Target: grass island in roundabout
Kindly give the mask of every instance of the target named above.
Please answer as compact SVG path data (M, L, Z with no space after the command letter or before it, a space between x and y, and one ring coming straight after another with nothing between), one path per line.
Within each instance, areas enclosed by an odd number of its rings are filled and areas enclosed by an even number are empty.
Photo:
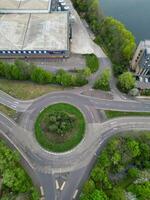
M80 143L80 142L83 138L85 133L85 120L81 111L72 105L64 103L56 103L58 104L53 104L44 109L39 115L35 123L35 132L36 138L40 145L45 149L52 152L64 152L70 150Z

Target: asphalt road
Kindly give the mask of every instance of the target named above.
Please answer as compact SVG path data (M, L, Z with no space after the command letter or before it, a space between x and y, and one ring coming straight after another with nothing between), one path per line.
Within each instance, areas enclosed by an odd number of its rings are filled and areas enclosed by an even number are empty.
M102 145L108 137L115 133L133 129L144 130L142 129L150 130L149 117L133 117L119 118L100 123L100 121L97 109L110 109L128 111L135 111L150 112L150 104L145 102L129 101L127 102L122 100L118 101L99 99L93 97L89 97L78 94L76 90L72 91L67 91L50 93L32 101L20 101L2 92L0 94L0 102L18 111L22 111L21 119L19 124L17 124L13 121L2 114L0 114L0 126L4 136L11 141L21 154L23 159L27 162L29 167L35 172L32 175L34 179L37 177L39 184L43 186L46 200L56 199L63 200L71 200L76 190L79 191L93 164L92 161L96 159L96 155ZM84 115L87 123L87 128L85 137L81 143L74 149L68 152L59 154L48 152L41 148L35 139L33 134L35 120L40 111L50 104L56 103L57 102L66 102L74 105L78 107ZM59 176L60 188L61 186L61 182L65 181L65 185L62 191L56 189L56 181ZM64 180L63 178L64 172L68 174ZM17 105L15 108L16 103L17 101Z

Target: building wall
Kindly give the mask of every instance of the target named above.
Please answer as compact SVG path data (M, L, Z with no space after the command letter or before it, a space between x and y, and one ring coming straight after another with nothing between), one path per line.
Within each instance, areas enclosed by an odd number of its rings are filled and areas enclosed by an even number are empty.
M14 50L1 50L0 53L0 58L43 58L60 57L69 57L69 50L67 51L54 51L38 50L16 50L18 51Z
M136 72L137 70L138 72L139 66L140 65L138 65L141 58L144 52L143 43L143 41L141 41L136 50L133 58L131 62L131 69Z

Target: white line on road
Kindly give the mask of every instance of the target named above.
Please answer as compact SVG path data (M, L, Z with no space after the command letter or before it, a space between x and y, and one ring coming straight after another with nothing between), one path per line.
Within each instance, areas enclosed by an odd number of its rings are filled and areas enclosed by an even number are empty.
M64 181L60 189L62 191L64 189L66 182Z
M75 199L78 193L78 189L74 192L73 199Z
M59 185L57 180L55 180L56 187L57 191L59 189Z
M43 186L40 186L41 197L42 196L44 196L44 191Z

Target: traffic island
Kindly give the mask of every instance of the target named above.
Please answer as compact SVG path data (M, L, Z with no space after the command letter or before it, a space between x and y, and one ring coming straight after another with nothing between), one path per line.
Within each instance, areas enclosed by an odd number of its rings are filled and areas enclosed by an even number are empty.
M81 111L72 105L64 103L58 103L49 106L42 111L37 118L36 122L35 123L35 132L36 138L40 145L45 149L52 152L63 152L68 151L75 147L83 139L85 132L85 120Z

